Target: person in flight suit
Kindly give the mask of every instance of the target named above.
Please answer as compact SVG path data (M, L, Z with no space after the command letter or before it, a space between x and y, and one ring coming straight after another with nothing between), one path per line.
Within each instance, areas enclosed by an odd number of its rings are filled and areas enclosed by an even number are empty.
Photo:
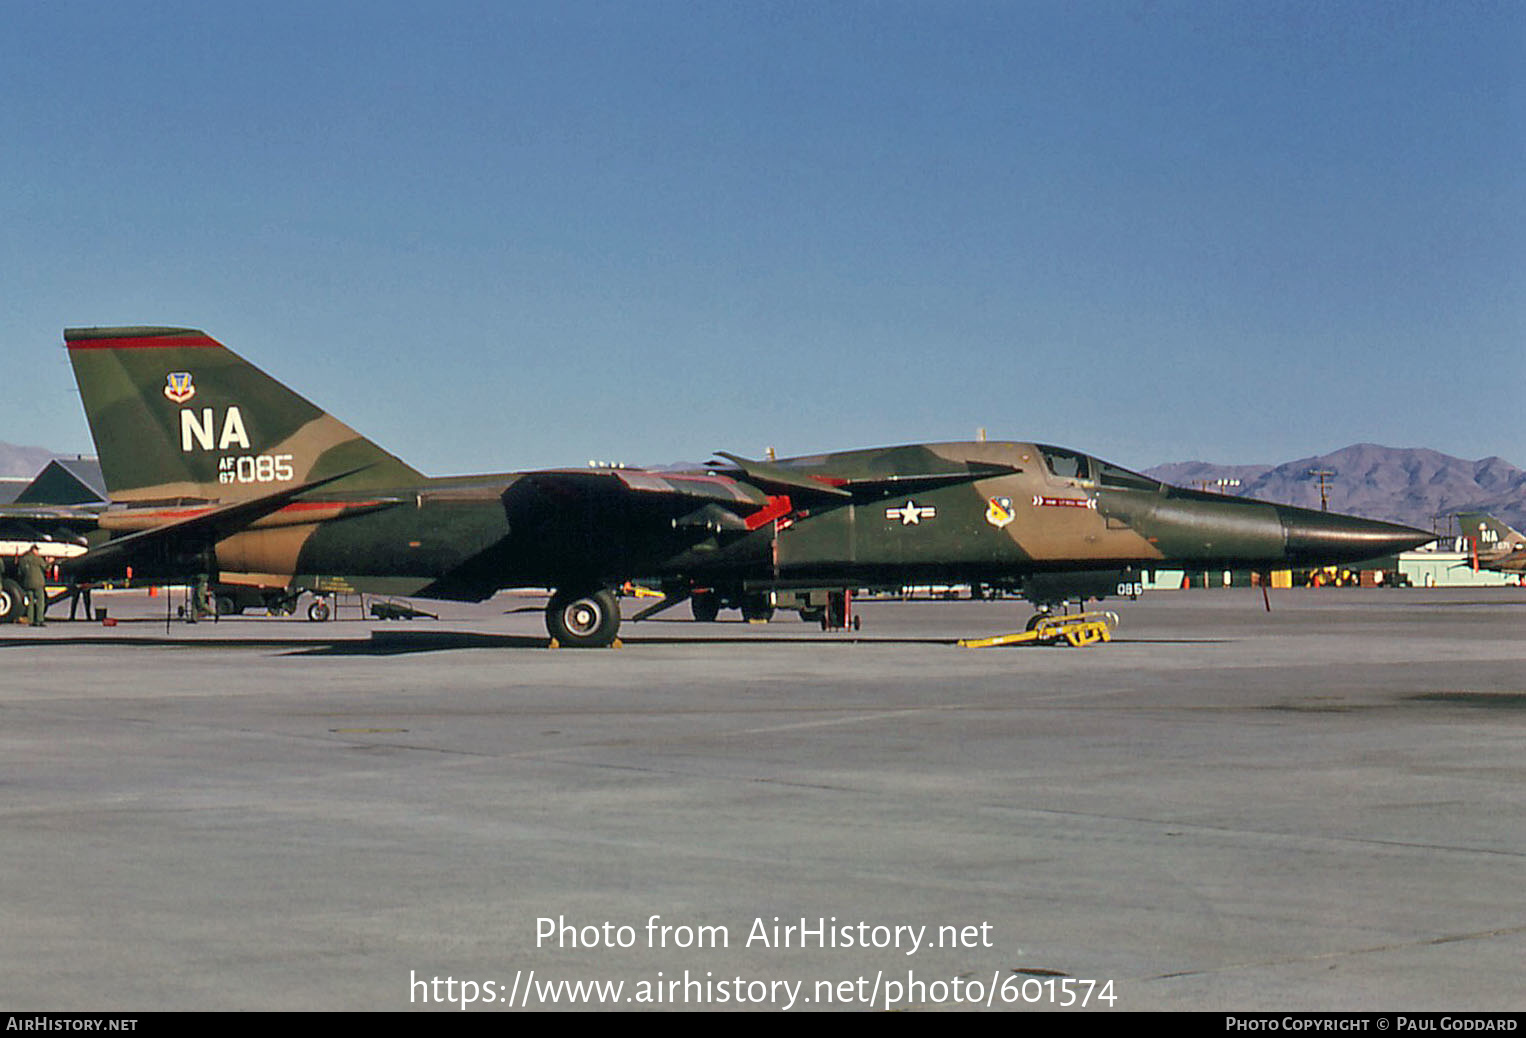
M17 562L22 585L26 593L29 611L28 615L30 624L37 627L46 625L44 616L47 604L46 583L46 564L38 549L37 544L33 544L29 551L21 556Z

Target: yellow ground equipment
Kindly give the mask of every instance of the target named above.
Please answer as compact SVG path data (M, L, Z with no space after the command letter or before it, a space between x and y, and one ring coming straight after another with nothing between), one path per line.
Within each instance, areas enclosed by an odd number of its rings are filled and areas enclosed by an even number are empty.
M963 639L958 642L961 647L980 648L1035 643L1056 644L1062 641L1076 647L1112 640L1112 633L1119 621L1117 614L1110 611L1092 611L1039 617L1023 632L976 639Z
M619 588L619 595L640 598L656 598L660 599L664 597L663 593L628 581Z

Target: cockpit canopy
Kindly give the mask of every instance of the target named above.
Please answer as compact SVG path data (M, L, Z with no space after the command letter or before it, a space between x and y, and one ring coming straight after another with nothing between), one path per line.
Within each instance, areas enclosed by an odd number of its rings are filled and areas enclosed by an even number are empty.
M1148 490L1158 490L1161 485L1159 481L1067 448L1036 444L1049 474L1057 478L1072 479L1085 483L1095 483L1105 487Z

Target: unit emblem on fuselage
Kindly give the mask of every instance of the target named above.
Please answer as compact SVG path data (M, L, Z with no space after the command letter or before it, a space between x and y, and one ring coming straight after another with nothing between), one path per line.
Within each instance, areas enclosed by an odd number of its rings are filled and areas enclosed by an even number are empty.
M191 399L195 394L192 374L188 372L171 372L166 375L166 385L163 391L165 396L170 400L178 404L182 404Z
M987 522L998 529L1003 528L1013 522L1016 514L1010 497L993 497L988 499L988 505L985 516Z

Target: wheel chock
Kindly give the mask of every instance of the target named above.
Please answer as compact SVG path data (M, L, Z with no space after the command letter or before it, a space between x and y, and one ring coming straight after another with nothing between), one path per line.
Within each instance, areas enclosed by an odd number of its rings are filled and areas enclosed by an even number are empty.
M1015 633L975 639L961 639L957 644L962 647L979 648L1039 643L1044 644L1056 644L1062 641L1074 647L1081 647L1099 642L1111 641L1113 629L1118 623L1117 615L1109 611L1094 611L1041 618L1031 629Z

